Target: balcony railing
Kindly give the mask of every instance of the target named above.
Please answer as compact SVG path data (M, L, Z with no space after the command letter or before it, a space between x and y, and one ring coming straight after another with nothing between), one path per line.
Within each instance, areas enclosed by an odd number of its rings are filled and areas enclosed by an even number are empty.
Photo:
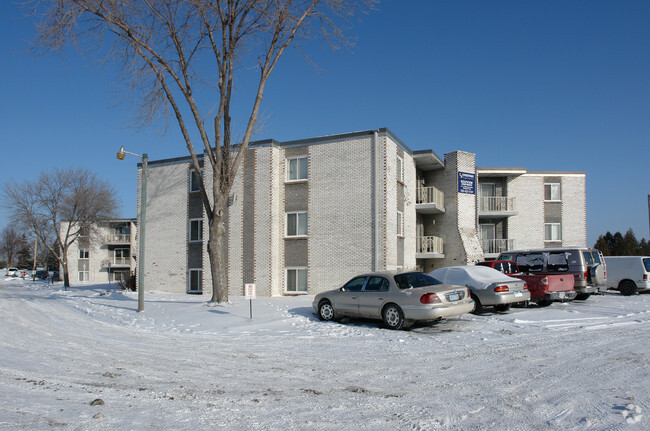
M440 207L444 207L444 192L432 186L426 187L417 187L417 197L416 204L436 204L440 206Z
M417 253L422 254L432 253L437 254L443 254L443 244L444 242L442 238L434 236L421 236L417 238Z
M131 260L130 262L131 257L110 257L112 258L105 259L101 262L103 267L107 267L109 261L111 266L130 266Z
M515 198L501 197L479 197L479 211L484 212L512 212L516 211L515 204Z
M110 235L106 235L105 238L105 242L108 243L118 243L125 244L130 243L130 235L128 234L114 234Z
M484 254L497 254L511 250L515 248L513 239L482 239L482 245Z

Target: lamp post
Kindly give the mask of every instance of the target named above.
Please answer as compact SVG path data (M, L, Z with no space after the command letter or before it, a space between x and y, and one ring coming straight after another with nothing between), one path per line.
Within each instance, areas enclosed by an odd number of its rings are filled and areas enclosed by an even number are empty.
M138 216L139 244L138 246L137 269L138 275L137 279L138 301L138 312L144 311L144 278L145 234L146 212L147 169L148 159L147 152L141 155L123 150L125 146L121 146L120 150L117 154L118 160L124 160L126 154L130 154L141 158L142 162L142 170L140 194L140 212Z

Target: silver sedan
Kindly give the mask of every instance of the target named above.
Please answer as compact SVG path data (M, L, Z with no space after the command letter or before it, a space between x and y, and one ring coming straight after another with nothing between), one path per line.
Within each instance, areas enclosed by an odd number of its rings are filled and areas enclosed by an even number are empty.
M478 313L482 310L482 306L493 306L496 311L508 311L513 303L527 303L530 299L530 293L525 282L519 279L508 276L495 269L484 266L454 266L434 270L428 275L447 283L452 283L468 287L475 302L475 309L471 312Z
M417 272L379 272L359 275L353 278L340 288L317 294L313 302L314 310L321 320L335 320L345 317L357 317L382 320L387 328L394 329L406 328L416 322L431 322L446 317L457 316L471 311L475 307L466 287L445 284L425 274Z

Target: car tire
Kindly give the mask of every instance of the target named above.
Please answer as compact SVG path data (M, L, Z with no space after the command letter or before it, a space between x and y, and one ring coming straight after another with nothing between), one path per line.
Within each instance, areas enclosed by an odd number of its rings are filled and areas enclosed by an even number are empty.
M327 321L331 321L335 320L336 315L333 307L329 300L324 300L319 303L318 310L318 315L320 320Z
M499 312L506 312L511 308L511 304L497 304L499 305L494 305L494 309Z
M397 305L393 304L389 304L383 309L382 316L384 325L389 329L397 330L403 328L405 322L403 313L401 309Z
M635 295L637 292L637 288L636 284L632 281L628 280L624 280L626 281L621 282L619 286L619 291L622 295L627 296Z
M470 312L470 313L475 314L481 314L483 310L483 308L480 301L479 300L474 294L471 294L471 298L474 302L474 307Z
M591 295L590 293L578 293L575 298L576 300L583 301L588 299Z
M540 300L536 302L539 307L545 307L549 306L554 302L551 300Z

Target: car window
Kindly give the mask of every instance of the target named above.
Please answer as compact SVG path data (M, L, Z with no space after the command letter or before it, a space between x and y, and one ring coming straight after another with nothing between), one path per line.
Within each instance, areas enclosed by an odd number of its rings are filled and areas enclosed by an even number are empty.
M373 276L369 278L369 279L363 291L387 291L389 283L388 280L383 277L377 276Z
M568 263L571 265L582 265L582 262L580 256L580 252L575 250L571 250L566 252Z
M589 251L584 251L583 254L585 261L586 265L592 265L594 262L592 255Z
M547 270L553 272L566 272L569 268L566 253L562 252L556 252L554 253L549 253L547 263Z
M646 272L650 272L650 258L643 258L643 262L645 267Z
M412 273L399 274L394 277L396 283L400 289L404 289L420 287L441 284L440 281L426 274L416 272Z
M515 260L515 256L511 254L501 254L499 257L500 260Z
M600 256L600 252L596 250L595 249L592 253L593 259L595 263L602 263L602 260Z
M529 253L517 256L516 263L521 271L528 272L537 272L542 271L544 262L544 257L543 253Z
M365 275L360 277L356 277L349 281L343 286L344 290L349 291L356 292L361 291L361 290L366 279Z

